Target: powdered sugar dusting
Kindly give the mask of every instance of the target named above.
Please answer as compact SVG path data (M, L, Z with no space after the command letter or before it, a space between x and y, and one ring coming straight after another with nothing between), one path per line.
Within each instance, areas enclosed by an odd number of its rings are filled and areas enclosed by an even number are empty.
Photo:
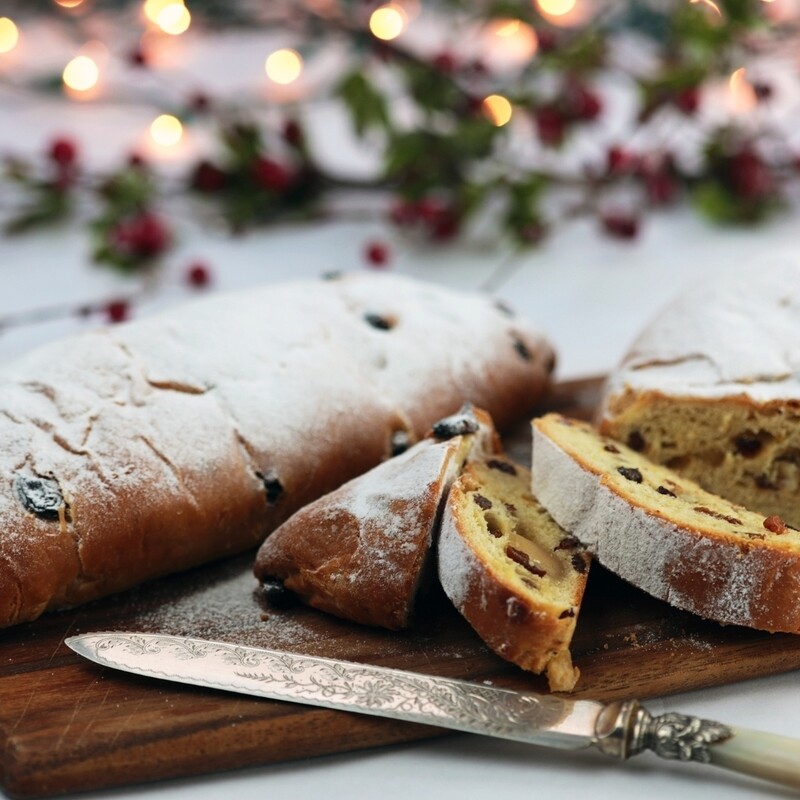
M259 475L276 474L284 492L283 509L290 512L385 458L392 433L410 426L417 437L438 417L455 410L467 398L501 409L518 403L543 382L544 357L526 363L514 352L512 336L521 337L530 352L540 355L550 351L539 332L498 312L489 298L463 294L395 276L361 274L330 282L307 282L268 286L242 294L204 298L160 316L52 343L4 367L0 379L0 493L0 562L11 565L3 581L23 587L19 602L27 619L47 605L79 602L172 569L248 547L267 532L268 522L256 519L255 506L265 504ZM22 509L12 486L18 470L55 479L74 513L58 541L55 529ZM173 548L164 546L164 538L180 532L181 524L154 525L172 516L192 519ZM394 323L388 331L369 324L372 314L383 314ZM221 515L240 520L237 532L213 522ZM0 609L0 624L16 621L16 609ZM20 567L21 554L34 548L37 552Z
M800 265L791 264L761 266L756 276L751 267L733 269L721 279L701 282L693 286L665 309L638 338L610 382L608 397L610 402L627 387L637 391L655 390L668 395L716 398L744 395L761 404L775 400L800 398L800 349L796 344L800 339Z
M721 538L712 538L649 513L645 508L629 503L603 483L600 476L586 469L534 425L532 485L533 492L557 522L581 540L603 565L641 589L677 607L720 622L792 631L791 622L775 620L769 609L769 588L776 579L776 560L782 557L757 543L745 548ZM796 570L792 571L794 559L786 555L786 581L797 582Z

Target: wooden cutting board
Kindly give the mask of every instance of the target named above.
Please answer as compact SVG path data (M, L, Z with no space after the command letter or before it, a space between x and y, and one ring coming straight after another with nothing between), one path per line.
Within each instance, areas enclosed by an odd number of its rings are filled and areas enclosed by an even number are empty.
M32 797L205 773L441 735L442 731L412 724L259 699L150 680L108 670L78 659L62 642L66 636L82 632L117 629L175 633L371 663L545 692L546 684L492 655L442 595L435 598L430 610L413 631L396 634L353 625L305 608L277 612L262 605L250 572L253 553L234 560L161 581L75 611L59 613L3 633L0 642L0 722L2 787L11 796ZM591 576L573 647L574 660L583 672L575 695L603 700L660 695L800 668L800 636L774 635L706 622L650 598L596 566ZM599 379L560 384L544 408L587 418L597 402ZM519 461L529 461L529 426L524 425L508 439L509 450Z

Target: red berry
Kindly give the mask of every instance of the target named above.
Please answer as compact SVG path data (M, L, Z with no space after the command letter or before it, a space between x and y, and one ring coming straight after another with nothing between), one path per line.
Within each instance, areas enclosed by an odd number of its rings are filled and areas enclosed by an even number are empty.
M399 226L407 226L412 224L418 220L419 216L417 205L409 201L401 200L394 204L389 211L389 217L392 222Z
M478 76L484 76L488 73L488 69L484 61L476 59L471 61L468 67L468 69L473 75Z
M457 212L451 208L442 208L433 221L429 225L430 236L437 241L445 241L454 238L458 233L460 229L461 221Z
M191 178L191 187L197 191L208 193L213 193L221 190L225 185L227 178L226 173L210 161L206 160L202 160L196 165Z
M206 288L211 282L211 272L205 263L197 262L188 267L186 274L186 281L191 287L198 288Z
M607 168L609 173L613 175L618 175L630 173L637 167L637 159L636 155L616 145L609 148L607 155Z
M364 254L368 263L374 267L382 267L386 266L390 258L390 253L389 249L384 243L378 242L372 242L365 247Z
M170 236L168 229L158 217L149 212L143 212L135 216L119 222L112 231L112 238L116 247L124 254L143 260L153 258L161 254L169 244Z
M700 97L699 91L697 87L689 87L677 93L674 98L674 102L678 109L688 116L694 115L699 107Z
M195 92L189 99L189 107L194 111L201 114L207 112L211 105L211 100L204 92Z
M542 53L548 53L554 50L557 45L557 38L554 32L544 30L546 31L539 31L537 35L538 41L538 50Z
M773 95L773 88L771 84L761 81L752 82L752 88L757 99L762 102L769 100Z
M128 55L128 60L131 65L137 67L144 67L148 66L148 58L145 52L141 47L137 47Z
M602 110L602 104L598 95L581 85L573 85L568 91L566 98L566 106L569 113L573 118L583 121L591 121L597 118Z
M112 323L119 323L127 320L130 314L130 307L128 301L124 300L116 300L108 303L105 308L105 314L108 321Z
M253 165L253 175L258 185L264 188L277 193L281 193L287 190L291 184L293 179L291 173L287 167L269 158L261 157Z
M535 121L539 138L544 145L554 146L561 144L565 135L566 121L563 115L559 110L552 106L546 106L536 110L535 115Z
M142 169L147 167L147 163L140 153L132 152L128 158L128 165L135 169Z
M675 199L679 188L677 180L670 174L667 171L648 173L644 176L645 186L648 198L653 205L667 205Z
M456 69L457 63L455 57L451 53L444 51L436 56L433 60L433 65L436 69L445 74L452 74Z
M601 216L601 222L606 232L611 235L617 238L629 240L635 238L638 232L639 224L639 220L633 215L620 212L611 212Z
M58 138L51 142L48 154L50 159L62 168L72 166L77 158L77 147L73 140L66 138Z
M427 224L431 224L435 222L444 209L443 204L435 199L431 198L424 198L416 203L416 213L419 219Z
M283 128L283 139L292 146L297 147L303 143L304 139L303 130L297 121L291 119L286 121Z
M765 198L773 192L774 187L773 180L768 168L757 154L750 147L746 147L730 158L729 163L728 175L733 191L742 198L749 200L760 200Z

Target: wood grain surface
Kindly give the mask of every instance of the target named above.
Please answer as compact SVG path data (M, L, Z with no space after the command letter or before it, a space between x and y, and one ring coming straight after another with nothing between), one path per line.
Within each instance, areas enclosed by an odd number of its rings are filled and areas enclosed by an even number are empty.
M546 691L546 684L492 655L441 594L434 595L414 630L398 634L353 625L302 607L277 611L263 605L251 574L252 552L233 560L160 581L74 611L64 612L3 632L0 641L0 735L4 741L0 766L4 792L19 797L50 795L226 770L442 735L442 731L413 724L246 697L140 678L83 662L62 643L67 635L102 630L133 630L173 633L339 658L473 680L491 681L494 685ZM575 695L603 700L661 695L800 668L800 636L770 634L707 622L650 598L596 566L592 572L574 643L573 656L582 673ZM599 379L560 384L542 410L556 410L586 418L592 413L600 386ZM508 436L509 451L520 461L529 461L528 424Z

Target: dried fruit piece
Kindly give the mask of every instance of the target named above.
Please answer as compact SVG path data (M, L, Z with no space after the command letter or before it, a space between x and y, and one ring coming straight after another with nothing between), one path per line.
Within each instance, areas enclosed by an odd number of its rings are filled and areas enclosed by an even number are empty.
M638 484L641 484L643 480L641 472L636 468L635 468L621 466L616 469L622 476L629 480Z

